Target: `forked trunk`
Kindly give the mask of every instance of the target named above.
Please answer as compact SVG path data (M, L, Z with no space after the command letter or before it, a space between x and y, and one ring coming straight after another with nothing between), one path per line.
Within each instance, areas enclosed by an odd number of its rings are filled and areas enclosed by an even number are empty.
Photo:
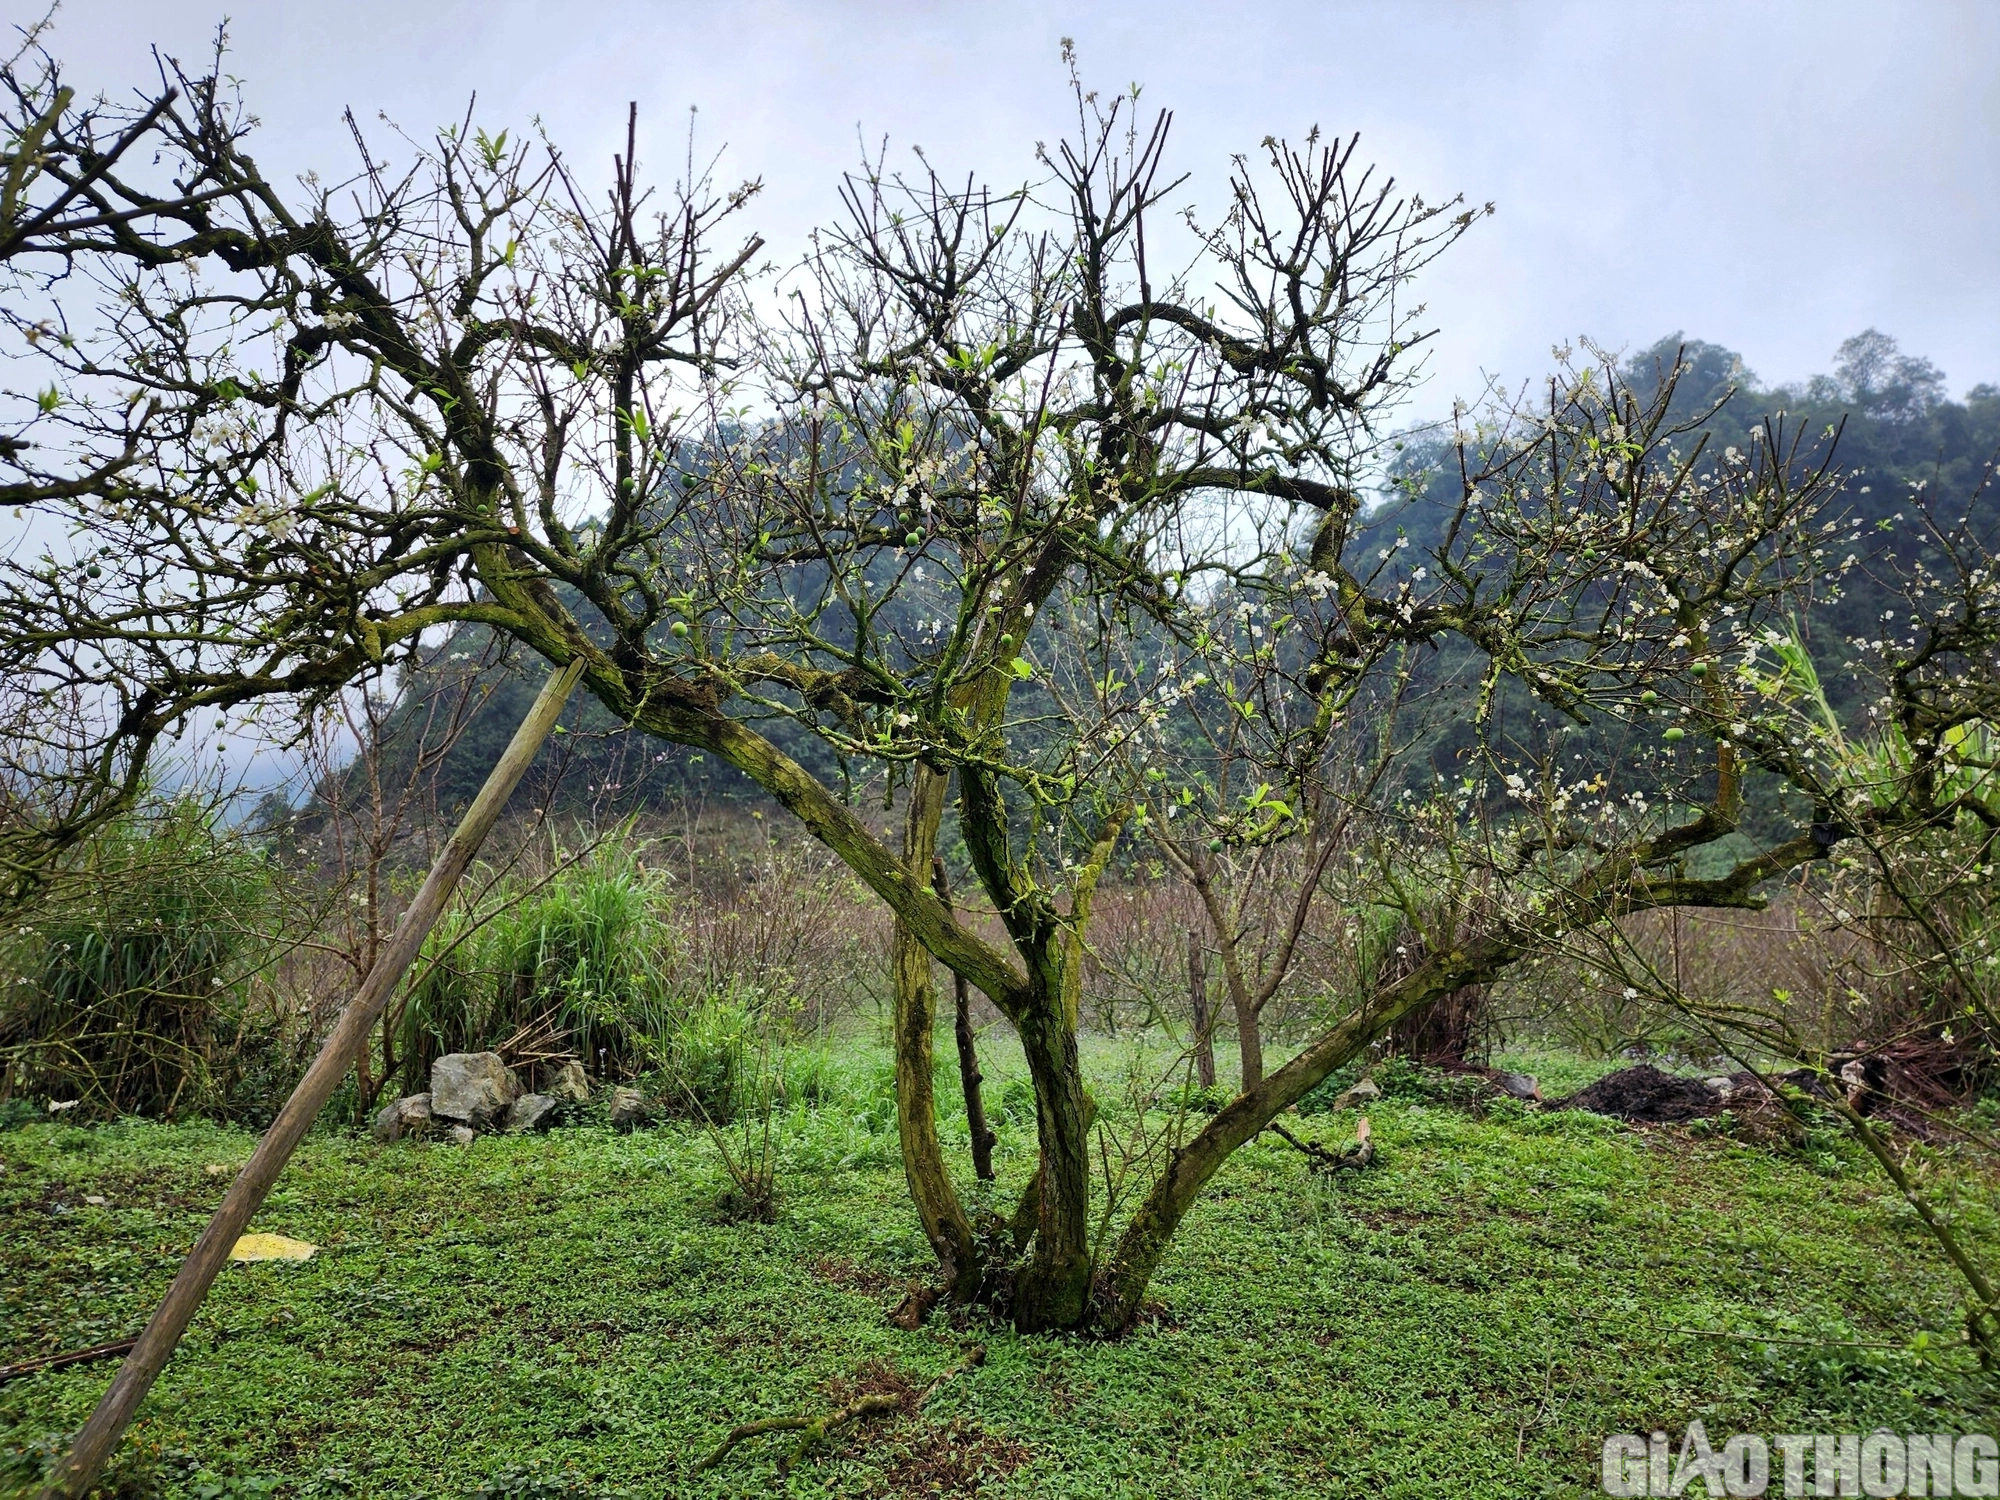
M1497 941L1482 945L1472 957L1454 953L1449 961L1433 960L1382 994L1255 1087L1247 1088L1189 1142L1171 1153L1166 1168L1134 1215L1098 1277L1094 1320L1103 1331L1116 1332L1129 1326L1141 1308L1150 1280L1178 1225L1207 1184L1235 1151L1335 1070L1348 1062L1404 1015L1470 981L1489 977L1519 953L1516 947Z

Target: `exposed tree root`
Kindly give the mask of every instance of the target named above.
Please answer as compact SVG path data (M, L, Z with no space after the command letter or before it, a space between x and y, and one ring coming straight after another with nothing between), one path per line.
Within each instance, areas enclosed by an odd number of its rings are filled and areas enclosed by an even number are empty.
M1315 1141L1302 1141L1276 1122L1269 1123L1264 1129L1276 1135L1293 1148L1307 1156L1310 1169L1318 1174L1363 1169L1373 1161L1375 1152L1369 1122L1365 1116L1359 1120L1356 1140L1336 1154Z
M714 1468L741 1442L776 1431L796 1431L802 1434L792 1450L777 1462L781 1478L820 1445L870 1417L896 1411L917 1412L938 1389L953 1378L984 1363L984 1345L974 1346L959 1363L943 1373L913 1396L907 1392L863 1394L830 1413L817 1417L793 1416L769 1418L739 1425L731 1430L716 1450L695 1467L698 1474Z
M913 1331L920 1327L943 1295L940 1289L914 1279L908 1285L905 1296L888 1317L892 1325L906 1331Z

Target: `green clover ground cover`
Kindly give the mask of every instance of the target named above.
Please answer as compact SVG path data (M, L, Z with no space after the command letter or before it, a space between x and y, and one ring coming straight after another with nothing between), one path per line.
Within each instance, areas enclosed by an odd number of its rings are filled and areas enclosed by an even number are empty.
M1600 1438L1703 1419L1713 1433L1993 1428L2000 1390L1955 1346L1960 1291L1911 1216L1857 1157L1831 1142L1800 1159L1674 1129L1640 1132L1586 1116L1466 1112L1392 1096L1371 1112L1381 1156L1366 1174L1322 1181L1277 1142L1246 1148L1189 1222L1156 1283L1161 1316L1121 1342L1019 1337L988 1325L897 1330L884 1316L927 1255L905 1197L879 1057L830 1063L850 1084L786 1118L778 1222L727 1224L714 1209L727 1181L705 1136L682 1126L621 1136L587 1125L536 1138L382 1148L332 1131L310 1139L255 1225L321 1245L312 1261L230 1268L150 1399L109 1491L130 1496L664 1496L772 1494L783 1438L757 1439L702 1476L693 1467L736 1421L827 1411L858 1391L921 1387L983 1342L987 1363L940 1386L918 1416L877 1421L805 1460L776 1489L793 1495L1536 1496L1594 1494ZM253 1138L218 1126L37 1124L0 1135L0 1362L86 1345L136 1331L225 1185ZM0 1493L30 1485L54 1436L79 1423L114 1367L98 1363L0 1385ZM1001 1082L1002 1202L1026 1177L1033 1127ZM1957 1207L1984 1252L2000 1246L1984 1197ZM1338 1145L1353 1118L1323 1114L1296 1126Z

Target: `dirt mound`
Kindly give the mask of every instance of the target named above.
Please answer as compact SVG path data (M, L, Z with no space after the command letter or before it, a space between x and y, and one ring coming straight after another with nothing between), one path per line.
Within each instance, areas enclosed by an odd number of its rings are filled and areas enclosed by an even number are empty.
M1579 1092L1548 1105L1552 1110L1579 1109L1632 1121L1648 1123L1678 1122L1714 1115L1724 1106L1723 1097L1701 1080L1668 1074L1645 1063L1609 1074Z

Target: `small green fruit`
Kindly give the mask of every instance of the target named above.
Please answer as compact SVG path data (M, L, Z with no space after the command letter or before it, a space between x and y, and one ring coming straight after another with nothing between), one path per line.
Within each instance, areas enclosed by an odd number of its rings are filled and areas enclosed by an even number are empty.
M676 639L685 639L689 633L689 627L685 621L674 621L670 628L670 632Z
M1678 726L1672 726L1665 731L1663 737L1666 742L1670 744L1677 743L1685 737L1685 730Z
M1709 669L1706 662L1697 661L1691 665L1690 670L1692 675L1697 678L1705 677Z
M91 564L84 569L86 577L94 580L102 577L102 570L100 566L96 564Z
M1015 643L1012 633L1002 633L998 639L998 645L1004 651L1011 650Z
M1640 703L1649 708L1658 702L1658 695L1655 691L1647 690L1640 695Z
M1209 841L1208 847L1211 852L1220 852L1224 847L1222 838L1214 838Z
M922 545L924 538L920 532L912 531L905 536L905 543L908 548L915 549Z

